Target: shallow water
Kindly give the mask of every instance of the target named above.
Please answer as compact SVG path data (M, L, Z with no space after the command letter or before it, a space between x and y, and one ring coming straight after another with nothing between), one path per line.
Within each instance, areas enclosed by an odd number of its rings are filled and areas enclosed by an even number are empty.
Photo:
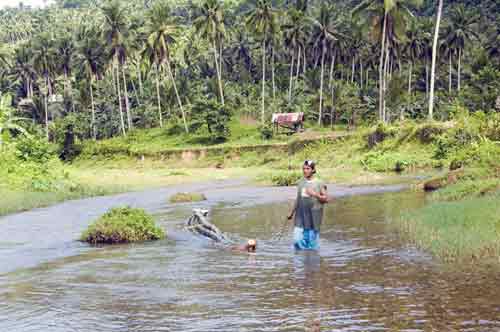
M192 205L171 206L164 203L171 190L155 191L73 202L0 219L0 331L303 331L314 320L319 320L322 331L500 331L500 276L492 271L461 272L447 269L424 254L400 243L387 227L384 221L403 210L425 204L420 194L406 192L363 195L351 195L372 190L333 188L336 198L326 211L319 252L293 252L290 242L290 229L280 240L280 231L289 205L284 199L293 197L293 189L249 188L234 184L191 188L206 193L209 200L201 205L211 209L211 220L238 242L250 237L258 238L258 253L254 255L231 252L181 230L180 225L190 213ZM96 248L73 241L89 221L106 209L119 203L145 207L155 214L159 223L167 230L170 239L144 244Z

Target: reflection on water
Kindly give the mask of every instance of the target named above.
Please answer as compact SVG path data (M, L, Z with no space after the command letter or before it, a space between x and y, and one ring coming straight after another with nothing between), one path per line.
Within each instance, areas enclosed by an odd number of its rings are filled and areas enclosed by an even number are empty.
M390 193L338 199L327 208L319 252L295 252L290 244L291 228L281 240L279 235L288 209L288 204L259 205L254 207L222 206L213 210L212 220L237 242L253 236L259 240L258 254L252 255L225 250L179 230L179 211L164 211L158 216L171 239L146 244L96 248L75 243L70 246L74 255L57 258L33 268L19 269L0 276L0 331L228 331L302 331L320 321L321 331L500 331L500 302L499 275L486 271L467 273L446 270L427 256L403 245L385 228L384 219L403 209L419 206L423 198L413 193Z

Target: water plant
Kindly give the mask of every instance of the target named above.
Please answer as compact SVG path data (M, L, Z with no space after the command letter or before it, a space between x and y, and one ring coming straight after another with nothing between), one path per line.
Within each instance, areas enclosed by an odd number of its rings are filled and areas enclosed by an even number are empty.
M196 202L203 201L207 199L205 195L201 193L187 192L179 192L170 197L169 201L172 203Z
M147 213L142 209L126 207L114 208L104 214L88 227L81 235L80 240L86 242L93 244L111 244L139 242L162 239L166 236L164 230L156 225L152 216Z

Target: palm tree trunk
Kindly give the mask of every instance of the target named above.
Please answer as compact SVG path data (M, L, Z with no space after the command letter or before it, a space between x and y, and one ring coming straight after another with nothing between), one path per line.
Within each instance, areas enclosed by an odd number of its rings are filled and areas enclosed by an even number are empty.
M329 81L329 88L331 88L333 83L333 74L335 63L335 53L332 57L331 66L330 64Z
M31 90L31 83L29 78L28 77L26 81L27 89L27 97L28 99L32 99Z
M450 95L452 91L452 53L450 50L449 57L449 73L448 77L449 81L448 87L449 93Z
M140 107L141 105L141 103L138 92L137 90L133 79L131 79L130 82L132 86L132 88L134 92L135 97L137 101L137 103Z
M222 39L220 36L219 41L219 62L220 76L222 79L223 63L223 46Z
M273 102L276 98L276 92L275 75L275 51L274 46L273 44L271 51L272 49L272 56L271 60L272 70L272 80L273 98Z
M220 68L219 67L219 63L217 58L218 56L217 52L218 54L216 43L214 38L213 45L214 59L215 61L216 71L218 82L220 96L221 100L221 104L224 105L224 97L222 84Z
M47 92L45 95L44 101L45 113L45 122L46 132L46 136L47 142L49 139L49 134L48 115L48 98L49 94L48 89L49 82L48 81L48 77L46 77Z
M460 47L458 50L458 71L457 75L458 77L457 86L457 90L460 91L461 89L461 56L462 50Z
M390 60L389 53L389 45L387 42L385 46L386 47L385 58L385 62L383 72L383 93L384 99L383 97L382 117L382 121L385 123L387 119L386 112L386 101L385 97L387 90L387 82L389 67Z
M168 59L166 60L168 73L173 86L177 101L180 108L186 133L189 133L189 128L188 130L186 115L178 92L174 78L172 72L170 64L170 62Z
M115 80L118 97L119 107L120 123L123 136L126 136L125 126L123 114L122 104L121 93L119 75L118 62L116 59L113 64L113 68L114 67L112 72L113 76L113 78L114 82Z
M132 121L131 116L129 102L127 84L125 72L125 65L123 64L122 63L121 68L123 81L124 93L125 104L127 119L128 128L129 130L133 129Z
M307 65L306 50L305 46L303 49L303 71L304 75L306 73Z
M366 86L368 89L369 85L369 78L370 68L369 66L366 70Z
M351 71L351 83L354 83L355 67L355 57L352 58Z
M363 89L363 63L361 59L361 56L360 58L360 88Z
M412 73L413 65L413 61L410 61L409 67L408 82L408 94L411 94L412 90Z
M430 97L429 96L429 69L427 55L425 58L425 80L426 94L426 98Z
M320 86L320 93L319 108L318 121L318 125L321 126L322 122L322 111L323 93L324 73L324 61L326 50L326 48L323 41L322 51L321 62L321 67Z
M439 33L439 28L441 19L443 3L443 0L439 0L438 9L435 28L433 43L432 55L431 76L430 86L429 109L428 115L430 120L434 119L433 118L434 96L435 72L436 66L437 48Z
M290 73L289 82L288 99L289 104L291 101L291 96L293 81L293 69L295 58L294 60L295 55L295 51L293 49L292 52L292 57L290 65Z
M379 119L382 120L384 103L384 86L383 88L384 82L384 62L385 42L386 38L387 18L387 12L385 12L383 20L384 20L382 34L381 51L379 63Z
M262 42L262 89L261 104L262 102L261 109L261 123L264 124L265 118L265 62L266 64L265 58L266 48L265 50L266 34L265 32L264 37L264 38Z
M160 88L160 75L158 65L156 67L156 88L157 98L158 112L159 118L160 128L163 128L162 112L161 107Z
M331 123L331 127L333 130L334 122L335 113L334 110L335 109L334 102L334 90L333 83L331 87L330 86L331 94L331 106L332 104L331 113L331 120L330 118Z
M90 82L89 87L90 91L91 103L91 117L92 115L91 123L92 135L94 140L96 140L97 136L96 128L95 111L94 100L93 93L93 89L92 85L94 80L93 78L93 74L90 74Z
M296 81L298 81L300 68L301 53L301 46L299 45L297 61L296 76Z
M138 64L137 67L137 71L139 86L139 93L142 98L143 95L143 88L142 75L140 67L140 64Z

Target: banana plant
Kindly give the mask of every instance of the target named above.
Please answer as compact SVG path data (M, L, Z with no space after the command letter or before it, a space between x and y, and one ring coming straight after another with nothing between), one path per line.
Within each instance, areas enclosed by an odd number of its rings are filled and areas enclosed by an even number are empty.
M3 132L6 130L11 130L20 132L26 136L30 137L30 134L20 125L16 122L18 122L26 119L19 117L13 116L13 109L10 105L12 100L10 95L6 94L0 96L0 148L2 148L3 142Z

